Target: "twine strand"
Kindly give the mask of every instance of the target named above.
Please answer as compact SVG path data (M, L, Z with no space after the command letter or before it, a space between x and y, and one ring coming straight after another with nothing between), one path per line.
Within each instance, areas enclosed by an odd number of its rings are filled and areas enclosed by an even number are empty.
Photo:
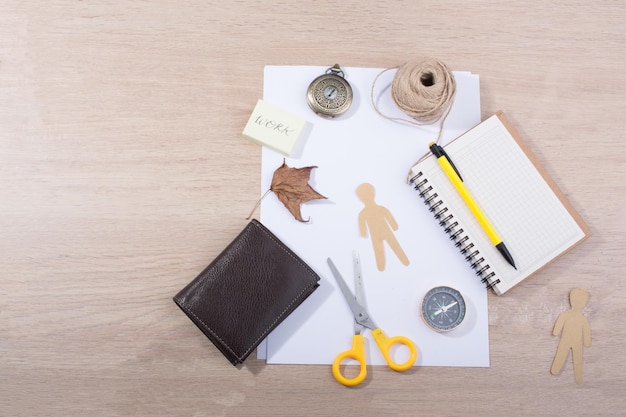
M419 126L428 125L440 121L438 134L435 143L439 143L442 136L445 121L448 116L453 103L456 92L456 83L452 73L445 63L433 58L422 58L407 62L400 66L383 70L375 77L371 90L371 102L376 112L381 116L391 121L408 123ZM376 104L374 93L375 86L380 76L386 72L394 68L398 68L391 85L391 96L394 102L410 119L406 118L391 117L382 113ZM424 159L430 153L426 152L416 163Z
M440 139L444 123L452 106L456 91L456 84L453 74L443 62L433 58L423 58L408 62L398 67L386 69L377 75L373 83L371 91L371 101L376 112L383 117L393 121L404 122L419 126L431 124L441 119L437 143ZM394 102L410 119L394 117L383 114L378 107L374 95L375 85L381 75L390 70L398 68L391 85L391 95Z

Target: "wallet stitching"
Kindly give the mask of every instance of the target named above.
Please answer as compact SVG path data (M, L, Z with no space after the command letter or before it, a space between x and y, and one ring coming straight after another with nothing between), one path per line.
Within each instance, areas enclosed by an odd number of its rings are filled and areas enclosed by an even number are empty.
M289 250L285 247L283 243L267 230L260 223L254 222L253 223L256 227L264 233L273 241L287 254L292 258L306 270L309 272L312 277L316 276L308 265L304 263ZM315 279L314 277L314 281L316 281Z
M255 340L242 356L246 355L262 340L278 321L282 319L285 314L291 307L310 287L306 287L297 295L281 313L267 328L261 335L260 337Z
M273 327L285 314L298 299L306 292L310 290L311 286L317 282L316 275L307 264L304 263L292 253L276 238L259 223L255 222L250 223L254 225L275 243L279 247L306 270L308 271L313 280L308 286L304 287L300 293L296 296L274 320L248 348L241 356L238 356L236 352L220 337L199 317L183 303L180 303L183 308L192 315L215 337L241 362L248 354L251 350L255 348L262 339L266 337L267 334Z
M273 241L287 254L292 258L306 270L309 271L310 276L314 278L312 282L299 293L297 297L295 297L281 313L268 327L261 335L246 351L243 355L244 356L259 342L260 342L273 327L277 321L281 319L285 313L289 310L296 300L299 300L304 293L310 289L310 285L314 285L317 281L315 278L316 276L307 264L304 263L289 250L284 245L259 223L255 222L252 222L255 226L265 234Z
M256 346L258 342L264 338L267 335L268 331L272 329L275 323L281 319L284 315L291 307L306 291L310 289L310 286L303 289L287 306L262 333L261 336L251 343L250 347L244 352L239 356L224 340L220 337L199 317L183 303L180 304L184 309L192 315L215 337L220 340L223 346L225 347L240 361Z
M222 343L222 346L226 347L237 359L241 360L241 357L238 356L227 343L212 330L210 326L209 326L199 317L188 307L184 303L180 303L181 307L183 307L186 311L192 315L215 337Z

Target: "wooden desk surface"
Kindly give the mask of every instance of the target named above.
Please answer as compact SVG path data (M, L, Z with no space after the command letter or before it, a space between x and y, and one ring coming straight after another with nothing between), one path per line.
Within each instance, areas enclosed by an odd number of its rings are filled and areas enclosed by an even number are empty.
M4 0L0 10L0 416L202 416L423 415L622 416L626 414L626 382L625 191L626 5L623 1L564 2L426 1L384 2L342 1L168 1L100 2ZM593 230L591 239L504 297L489 296L491 368L421 368L401 378L382 367L365 387L349 390L333 381L329 366L269 366L251 357L242 368L233 368L170 299L241 230L260 193L260 149L240 134L262 90L264 65L300 64L392 67L420 55L435 56L454 68L480 74L483 117L503 109ZM550 333L557 315L569 307L567 296L573 287L583 287L592 294L585 312L591 323L593 345L584 350L584 383L575 384L570 360L558 377L548 373L559 340Z

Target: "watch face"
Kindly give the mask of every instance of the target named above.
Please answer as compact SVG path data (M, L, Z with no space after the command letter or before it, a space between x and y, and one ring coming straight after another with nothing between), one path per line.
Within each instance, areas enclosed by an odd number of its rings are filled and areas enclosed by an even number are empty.
M338 91L337 87L332 85L329 85L324 88L323 92L324 98L329 99L327 100L333 101L337 99L338 95Z
M465 302L459 291L450 287L442 286L431 289L423 298L421 309L421 315L426 324L433 329L440 332L450 331L460 325L464 318L466 310Z
M310 85L307 94L307 101L312 110L317 114L328 117L334 117L346 112L352 103L352 89L345 79L340 76L333 74L326 74L316 78Z

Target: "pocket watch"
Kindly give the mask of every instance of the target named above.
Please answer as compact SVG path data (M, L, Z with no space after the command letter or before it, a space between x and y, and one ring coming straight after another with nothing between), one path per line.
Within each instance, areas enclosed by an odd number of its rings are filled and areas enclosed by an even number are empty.
M421 309L421 315L425 323L432 329L439 332L446 332L452 330L461 324L465 316L466 308L465 302L460 292L453 288L445 286L441 286L433 288L427 292L422 301Z
M311 109L317 114L324 117L332 118L346 112L352 104L353 94L351 86L345 79L343 71L337 63L332 67L327 69L325 73L312 81L307 90L307 102Z

